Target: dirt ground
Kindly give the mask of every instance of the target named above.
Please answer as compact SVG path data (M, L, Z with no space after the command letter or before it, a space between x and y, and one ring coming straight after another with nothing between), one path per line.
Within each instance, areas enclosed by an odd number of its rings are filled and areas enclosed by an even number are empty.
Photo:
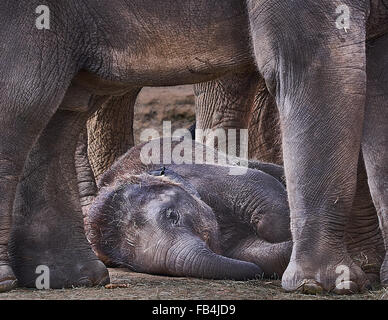
M123 269L110 269L112 286L98 288L81 288L54 290L17 289L7 293L0 293L0 299L47 299L51 300L60 299L70 300L87 299L120 299L143 300L153 299L170 300L182 299L187 300L280 300L284 299L291 300L301 299L306 300L379 299L388 299L388 290L378 288L373 291L360 295L345 296L327 295L316 296L286 293L282 289L279 281L249 281L245 282L229 281L217 281L183 278L173 278L133 273ZM194 99L192 86L179 86L168 88L145 88L141 93L136 106L134 129L137 142L138 142L141 129L155 128L161 133L162 121L171 121L173 131L178 128L188 128L195 122Z
M191 85L189 86L166 87L158 88L144 88L139 95L135 109L134 126L136 144L139 143L140 133L142 129L157 129L162 136L162 125L163 121L170 121L172 126L172 134L176 129L189 128L195 121L195 113L193 89Z
M133 273L123 269L109 269L111 277L112 284L106 287L96 288L83 288L52 290L17 289L7 293L0 293L0 299L6 300L13 299L36 300L34 299L57 300L173 300L361 300L388 300L388 290L381 289L360 295L360 294L348 296L324 295L317 296L285 293L280 286L280 281L261 281L257 280L244 282L234 281L222 281L206 280L183 278L174 278Z

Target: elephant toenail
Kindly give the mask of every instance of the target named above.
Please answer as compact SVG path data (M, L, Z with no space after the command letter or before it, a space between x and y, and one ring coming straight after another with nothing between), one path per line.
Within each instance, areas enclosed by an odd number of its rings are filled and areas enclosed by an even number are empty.
M323 291L323 287L316 281L311 279L307 280L304 280L300 286L298 287L297 291L304 294L322 294L324 290Z

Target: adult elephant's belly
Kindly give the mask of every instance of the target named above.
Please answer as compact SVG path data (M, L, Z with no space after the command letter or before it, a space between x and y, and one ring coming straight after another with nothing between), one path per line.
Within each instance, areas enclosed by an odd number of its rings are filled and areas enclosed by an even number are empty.
M81 70L72 81L74 85L78 86L91 93L97 95L121 95L125 93L133 87L147 87L170 86L201 83L217 79L230 72L237 72L246 70L250 70L255 67L252 59L247 53L241 52L233 58L217 55L207 57L197 56L187 56L186 58L170 57L163 61L156 57L145 57L138 61L131 63L125 70L121 69L117 74L113 72L108 76L99 75L85 70ZM159 60L160 64L154 61Z
M115 12L118 16L114 19L107 17L102 18L109 28L105 33L103 29L96 46L89 59L84 71L77 76L77 82L103 93L108 93L112 90L122 90L130 86L161 86L198 83L215 79L232 70L241 69L255 65L249 35L249 22L244 2L235 0L178 1L167 0L163 1L146 1L150 6L145 6L144 1L136 0L129 5L123 6L122 10ZM104 23L98 21L99 25Z

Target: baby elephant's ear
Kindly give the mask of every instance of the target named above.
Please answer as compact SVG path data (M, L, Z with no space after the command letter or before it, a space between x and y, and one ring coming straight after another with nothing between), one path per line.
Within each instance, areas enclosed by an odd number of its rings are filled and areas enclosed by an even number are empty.
M201 199L201 198L195 187L188 181L180 175L174 171L170 169L164 167L156 170L149 171L148 174L158 177L165 177L169 180L177 184L178 184L189 193L199 199Z

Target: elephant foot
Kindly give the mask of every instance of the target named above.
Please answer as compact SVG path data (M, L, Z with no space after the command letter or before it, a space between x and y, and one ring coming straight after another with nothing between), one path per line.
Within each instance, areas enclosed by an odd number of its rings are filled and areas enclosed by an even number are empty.
M9 247L9 254L12 268L18 280L19 286L37 288L51 289L84 286L97 286L109 283L109 274L104 264L94 254L85 236L82 218L80 212L73 213L63 202L56 208L49 206L40 210L32 210L33 206L27 207L20 202L16 201L14 218L15 222ZM25 215L24 208L30 210Z
M362 179L362 174L359 178L358 183L359 192L361 196L357 197L357 207L353 209L352 216L349 220L345 234L346 249L349 255L353 260L365 273L372 284L376 284L380 282L380 271L385 255L385 250L383 236L379 226L379 223L377 213L369 193L369 186L367 185L366 178L366 173L365 178L363 181ZM365 199L365 194L369 196Z
M50 203L39 210L32 205L27 207L22 200L26 197L20 197L15 202L14 226L11 235L9 250L9 255L12 268L18 280L19 286L43 289L52 289L85 286L97 286L109 283L109 274L104 264L94 254L85 236L82 217L80 210L74 211L59 198L57 208Z
M110 279L108 271L104 264L98 260L92 260L90 261L78 262L74 264L67 266L62 266L54 265L52 268L55 270L52 275L50 279L50 288L56 289L57 288L82 287L86 287L103 286L110 283Z
M380 270L382 270L382 263L384 259L384 253L376 247L374 248L360 248L358 251L352 250L349 253L354 262L359 266L366 275L369 280L371 284L378 284L380 281Z
M13 272L11 267L7 264L0 266L0 292L6 292L11 290L17 287L17 280Z
M80 253L76 256L65 254L60 257L55 257L51 256L49 260L44 257L32 258L28 259L28 262L19 260L17 266L15 266L15 272L17 276L19 285L23 287L55 289L78 287L85 287L102 286L108 284L110 281L108 270L103 263L95 258L93 259L90 254L86 255L82 258Z
M55 270L52 275L50 279L50 288L56 289L58 288L81 287L86 287L103 286L110 283L110 279L108 271L104 264L98 260L91 260L89 261L77 262L74 264L66 266L62 266L54 265L52 268Z
M338 257L335 261L344 261L341 263L330 263L330 260L323 264L322 260L330 255L323 255L317 259L313 257L309 260L315 263L298 261L292 260L288 266L282 278L282 286L286 291L303 293L304 294L321 294L325 292L340 294L351 294L365 291L370 286L369 281L364 272L349 258Z

